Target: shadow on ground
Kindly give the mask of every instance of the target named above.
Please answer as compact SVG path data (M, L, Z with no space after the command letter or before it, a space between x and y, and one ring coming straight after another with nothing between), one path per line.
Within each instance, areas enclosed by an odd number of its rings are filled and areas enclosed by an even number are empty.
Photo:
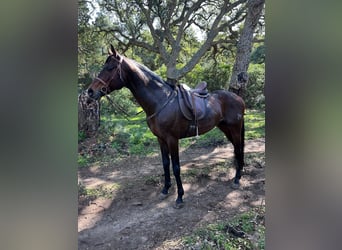
M79 234L79 249L173 249L170 245L166 247L165 242L174 242L174 249L181 249L177 242L181 237L192 232L198 227L222 220L228 220L238 213L246 211L250 208L258 206L264 202L265 195L264 186L265 182L264 139L246 141L246 166L239 190L235 190L230 187L230 183L235 171L233 167L233 149L231 144L217 147L211 146L206 148L190 147L180 153L180 157L182 169L181 174L185 191L184 199L185 205L181 210L173 207L176 196L175 184L171 187L169 197L161 202L158 197L163 184L163 175L160 156L142 157L128 157L106 167L96 166L79 169L79 179L86 188L108 187L112 188L108 196L85 200L79 200L79 218L78 222Z

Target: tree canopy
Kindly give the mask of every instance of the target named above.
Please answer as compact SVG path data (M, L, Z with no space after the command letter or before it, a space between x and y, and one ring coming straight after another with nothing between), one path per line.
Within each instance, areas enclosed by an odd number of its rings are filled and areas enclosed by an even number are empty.
M78 31L79 41L78 47L79 55L79 83L81 88L88 84L101 67L107 52L108 45L112 43L122 53L144 64L163 77L174 83L178 81L184 82L192 86L203 80L207 81L210 89L228 88L237 52L237 47L248 12L248 3L253 0L217 0L213 1L203 0L130 0L126 1L106 0L97 0L85 1L79 0L79 27ZM254 52L255 48L263 46L264 32L263 12L256 23L256 27L252 32L252 53L260 62L263 52L260 47L258 52Z

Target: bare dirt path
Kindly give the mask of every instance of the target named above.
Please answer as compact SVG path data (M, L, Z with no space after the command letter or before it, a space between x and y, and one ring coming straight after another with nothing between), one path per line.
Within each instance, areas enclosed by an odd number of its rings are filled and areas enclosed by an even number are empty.
M230 188L230 182L235 173L232 165L233 149L231 144L216 147L212 146L206 148L192 147L180 152L181 166L181 175L183 179L185 193L184 197L185 205L181 210L173 208L176 195L175 185L171 188L169 197L162 201L157 198L162 187L163 175L160 156L144 157L131 156L106 167L95 166L78 170L79 180L86 188L93 189L110 190L109 195L92 200L85 200L79 199L79 216L78 220L79 240L79 249L183 249L179 243L180 237L192 232L197 228L207 224L221 220L227 220L238 213L245 211L252 207L258 206L264 203L265 165L264 159L265 143L264 139L248 140L245 146L246 164L241 182L241 188L237 190Z

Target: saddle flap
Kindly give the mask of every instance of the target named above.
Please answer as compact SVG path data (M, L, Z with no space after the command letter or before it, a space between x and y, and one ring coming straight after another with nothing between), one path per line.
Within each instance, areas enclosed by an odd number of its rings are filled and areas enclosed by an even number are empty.
M178 89L179 94L178 97L180 108L184 116L189 120L198 120L203 119L206 113L206 98L208 95L207 90L205 95L201 95L193 89L190 89L187 85L181 84ZM205 89L206 87L206 82L205 84Z

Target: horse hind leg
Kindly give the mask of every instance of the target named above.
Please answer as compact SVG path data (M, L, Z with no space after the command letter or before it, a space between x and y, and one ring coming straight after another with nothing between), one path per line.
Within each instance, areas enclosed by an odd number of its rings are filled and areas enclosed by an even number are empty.
M242 124L230 125L226 124L225 122L221 122L217 127L224 133L229 141L233 144L234 150L234 155L236 171L232 187L234 188L238 188L239 186L243 168L244 164L244 125L242 121Z

